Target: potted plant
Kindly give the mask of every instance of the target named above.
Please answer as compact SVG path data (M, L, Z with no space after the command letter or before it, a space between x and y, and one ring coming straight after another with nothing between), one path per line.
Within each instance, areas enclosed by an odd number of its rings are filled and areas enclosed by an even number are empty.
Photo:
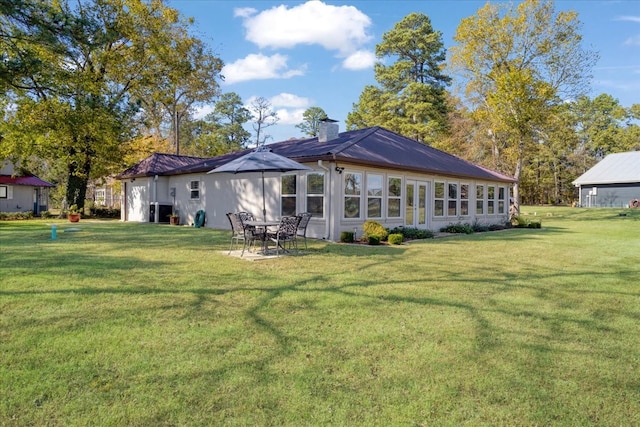
M78 208L76 204L69 206L69 210L67 216L70 222L74 223L79 222L80 218L80 212L78 212Z
M170 216L170 224L173 225L179 225L180 221L180 218L178 214L176 213L172 213Z

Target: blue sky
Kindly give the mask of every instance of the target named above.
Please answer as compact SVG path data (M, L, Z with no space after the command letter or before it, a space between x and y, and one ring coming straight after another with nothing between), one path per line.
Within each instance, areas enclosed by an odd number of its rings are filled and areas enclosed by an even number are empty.
M421 12L429 17L434 29L442 32L444 45L448 48L454 44L453 37L461 19L473 15L486 2L469 0L377 1L332 1L170 0L169 5L195 20L193 31L224 61L222 92L237 92L247 105L256 97L263 97L269 100L280 119L278 124L265 130L272 138L267 143L302 136L295 124L302 122L302 112L310 106L320 106L330 117L339 121L341 131L345 130L345 120L366 84L376 84L373 73L374 51L383 34L411 12ZM574 10L580 14L584 47L601 55L594 69L590 96L608 93L626 107L640 103L640 0L584 0L580 1L556 0L556 12ZM202 106L201 115L210 110L208 106Z

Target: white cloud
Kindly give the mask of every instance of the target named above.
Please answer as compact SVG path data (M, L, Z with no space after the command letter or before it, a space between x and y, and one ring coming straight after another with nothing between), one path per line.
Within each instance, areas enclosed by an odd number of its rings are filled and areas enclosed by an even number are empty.
M616 18L616 20L623 21L629 21L633 22L640 23L640 16L620 16Z
M376 58L374 53L370 51L360 50L353 53L346 58L343 62L343 68L351 70L358 70L371 68L375 64Z
M372 38L366 31L371 24L371 19L366 15L353 6L335 6L326 4L321 1L314 0L289 8L284 4L258 13L243 16L243 24L247 30L246 39L263 48L292 48L300 44L317 44L328 50L337 51L341 57L348 56Z
M298 96L293 94L287 93L281 93L277 95L269 99L269 100L274 107L285 107L302 108L306 108L310 106L311 102L308 98Z
M256 13L258 11L254 8L249 7L246 7L242 8L235 8L234 11L234 17L238 17L247 18Z
M295 125L303 122L303 114L306 109L304 108L297 109L290 110L286 109L281 109L275 110L279 118L278 124L285 125Z
M309 98L303 97L288 93L281 93L268 99L273 111L277 113L278 119L277 125L295 125L301 123L303 120L303 112L313 103ZM257 96L251 96L245 103L245 107L251 110L251 105L257 98Z
M196 107L193 115L195 119L202 119L214 110L214 106L212 105L204 105Z
M235 62L225 65L222 71L222 75L225 75L225 84L231 84L243 81L252 80L282 78L289 78L295 76L304 75L305 70L305 66L297 69L288 69L287 63L288 59L286 55L276 54L271 56L267 56L260 54L250 54L244 58L236 60Z
M640 35L636 35L625 40L624 45L639 46L640 46Z

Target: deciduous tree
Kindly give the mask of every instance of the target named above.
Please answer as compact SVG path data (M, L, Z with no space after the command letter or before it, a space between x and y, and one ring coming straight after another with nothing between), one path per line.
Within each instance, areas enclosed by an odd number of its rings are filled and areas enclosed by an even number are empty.
M534 146L541 138L541 132L564 99L572 99L585 92L591 69L597 59L597 54L584 50L581 45L580 24L576 12L561 12L556 14L552 1L526 0L517 6L488 3L474 15L461 21L453 39L459 44L452 48L451 66L459 72L466 83L466 98L473 104L475 118L481 123L492 140L493 166L502 171L511 174L517 181L514 187L515 206L519 206L519 185L526 159Z
M274 125L279 121L279 119L276 112L272 110L272 106L269 100L263 97L256 97L250 104L248 108L252 115L253 124L252 124L256 138L256 147L258 147L265 144L267 139L268 139L272 136L266 134L265 129Z
M3 59L0 74L5 94L15 108L5 112L5 124L0 155L26 160L33 157L55 159L64 162L67 173L66 197L69 203L83 206L88 179L123 169L123 160L133 146L128 144L137 134L144 115L140 112L141 98L166 84L179 81L183 77L182 84L187 84L196 70L188 54L201 52L198 41L187 35L185 22L176 11L165 6L161 0L122 0L62 1L20 0L10 3L0 0L3 9L1 37ZM178 60L169 56L171 46L179 49L189 58ZM168 71L175 72L168 81L160 78ZM178 87L168 87L169 93L178 94ZM219 61L212 60L212 70L220 67Z

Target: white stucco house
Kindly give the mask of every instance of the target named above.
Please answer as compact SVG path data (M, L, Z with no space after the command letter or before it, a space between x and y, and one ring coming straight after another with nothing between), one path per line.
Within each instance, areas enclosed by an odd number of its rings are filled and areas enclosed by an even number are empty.
M311 167L311 171L284 173L265 172L266 187L265 192L267 219L276 219L284 215L311 212L313 216L307 230L308 237L339 241L341 232L357 229L367 220L374 220L391 229L400 226L436 230L453 223L505 224L509 217L509 196L513 178L487 169L380 127L374 127L339 133L337 123L323 122L319 137L285 141L268 145L272 151ZM262 211L261 173L229 174L208 172L250 151L244 151L207 159L165 154L154 154L117 176L122 182L122 221L169 222L168 216L173 210L179 214L182 224L192 224L198 210L205 210L207 227L229 229L226 212L249 211L257 215Z
M575 180L573 184L578 190L580 207L638 207L640 196L640 151L631 151L633 152L614 153L607 156Z

